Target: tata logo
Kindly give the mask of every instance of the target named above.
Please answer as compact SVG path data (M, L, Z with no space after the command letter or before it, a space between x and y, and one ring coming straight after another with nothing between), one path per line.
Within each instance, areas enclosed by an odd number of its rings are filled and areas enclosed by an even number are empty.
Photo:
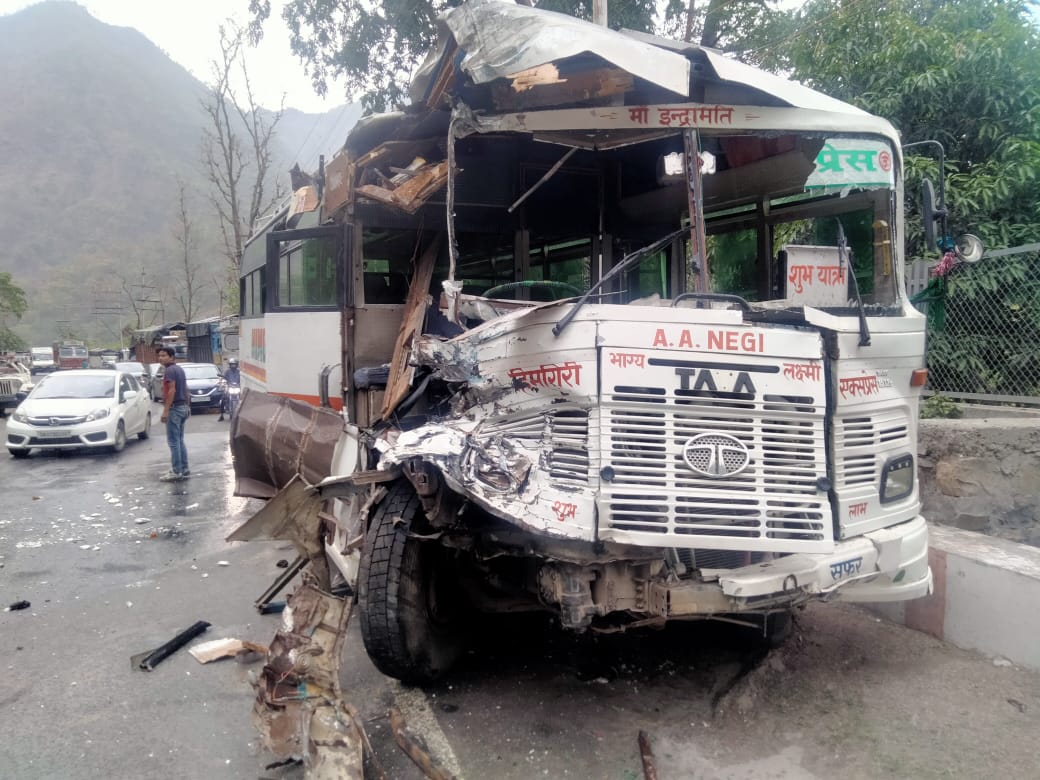
M714 375L711 370L694 368L676 367L675 374L680 378L680 389L684 391L700 391L714 393L719 393L719 388ZM740 371L737 375L732 388L726 392L737 394L744 393L754 395L756 390L748 372Z
M683 447L683 458L691 470L703 476L716 479L734 476L745 470L750 463L750 454L746 446L733 436L716 433L705 433L694 437L686 441Z

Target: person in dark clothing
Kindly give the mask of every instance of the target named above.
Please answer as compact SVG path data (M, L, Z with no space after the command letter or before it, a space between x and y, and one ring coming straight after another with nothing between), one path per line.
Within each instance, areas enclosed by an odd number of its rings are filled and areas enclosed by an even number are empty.
M186 480L190 474L186 447L184 441L184 426L190 414L190 399L184 371L175 361L175 348L163 346L157 352L159 362L164 367L163 384L163 410L161 421L166 424L168 445L171 451L171 470L160 477L160 481L168 482Z
M236 358L230 358L228 362L228 367L224 373L224 377L228 383L236 385L240 384L240 374L239 363Z
M225 414L231 415L234 411L231 403L232 395L232 387L236 388L240 386L240 375L239 362L237 358L230 358L228 362L228 366L223 375L227 385L221 405L218 421L223 421Z

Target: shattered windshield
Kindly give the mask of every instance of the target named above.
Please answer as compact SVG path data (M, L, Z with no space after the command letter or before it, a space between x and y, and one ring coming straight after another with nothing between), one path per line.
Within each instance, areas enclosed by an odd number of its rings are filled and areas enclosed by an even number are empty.
M865 304L891 305L899 300L891 251L895 237L896 161L888 140L878 136L813 132L735 133L715 130L696 133L698 173L690 188L683 134L630 136L612 145L615 133L597 134L603 148L564 147L574 133L550 136L560 144L532 143L523 137L467 138L458 145L462 171L456 183L456 279L463 295L531 302L563 300L595 289L595 301L617 303L669 301L688 291L729 294L773 308L812 306L838 312ZM371 280L385 286L393 281L395 260L375 251L366 255L366 294ZM478 172L487 170L487 160L517 157L513 174L492 179ZM702 195L693 220L691 189ZM401 261L410 257L410 241L400 251ZM439 264L438 275L448 275L446 257ZM675 233L674 241L657 244L659 237Z

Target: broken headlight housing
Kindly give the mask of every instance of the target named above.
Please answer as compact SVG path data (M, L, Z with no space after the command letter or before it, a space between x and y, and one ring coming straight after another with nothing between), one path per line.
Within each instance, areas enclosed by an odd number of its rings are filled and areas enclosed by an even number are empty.
M914 457L910 454L903 454L888 461L882 471L880 489L880 503L888 503L905 498L912 493L914 486Z

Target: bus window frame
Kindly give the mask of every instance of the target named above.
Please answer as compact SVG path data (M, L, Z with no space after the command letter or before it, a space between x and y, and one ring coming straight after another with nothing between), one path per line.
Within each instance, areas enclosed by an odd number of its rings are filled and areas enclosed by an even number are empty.
M345 269L344 247L348 244L344 239L344 229L342 224L316 227L272 231L266 234L266 259L267 299L265 312L311 312L338 311L350 303L350 288L349 275ZM332 304L315 306L282 305L281 299L279 268L282 256L292 249L286 245L310 239L331 239L333 243L333 252L335 271L336 302ZM283 246L289 251L283 252Z

